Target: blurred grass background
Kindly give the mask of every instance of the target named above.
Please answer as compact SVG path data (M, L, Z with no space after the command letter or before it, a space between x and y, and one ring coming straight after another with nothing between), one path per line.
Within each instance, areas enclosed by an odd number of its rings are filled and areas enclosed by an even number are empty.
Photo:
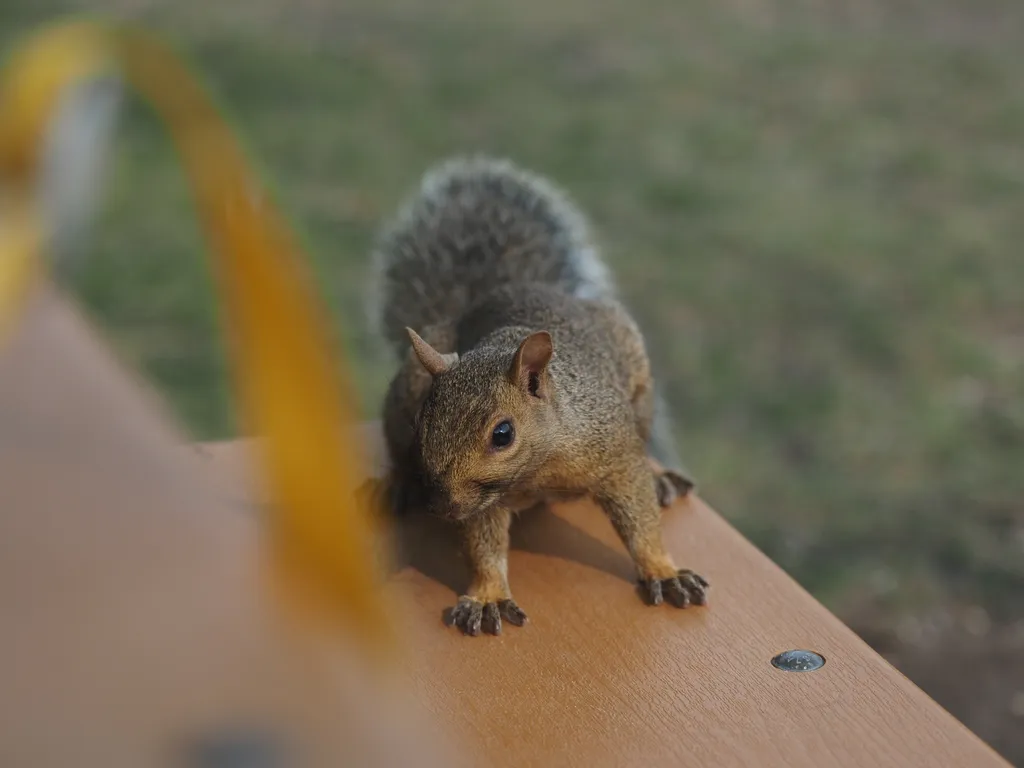
M35 25L70 11L98 11L143 22L181 46L211 84L303 237L358 374L365 413L374 417L392 365L365 331L362 295L372 232L429 165L446 154L480 148L554 176L587 209L629 301L649 334L675 413L686 459L710 501L759 546L984 739L1024 766L1024 331L1024 4L1016 0L772 0L471 3L466 0L231 1L0 0L0 40L4 47ZM233 435L219 332L195 218L176 161L152 115L133 103L125 113L102 218L73 287L127 360L151 376L198 439Z

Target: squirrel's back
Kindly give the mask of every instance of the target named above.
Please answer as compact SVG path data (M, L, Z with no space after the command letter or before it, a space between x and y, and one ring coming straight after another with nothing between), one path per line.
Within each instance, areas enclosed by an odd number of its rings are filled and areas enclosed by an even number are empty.
M373 254L374 281L369 312L378 329L400 352L408 348L407 326L417 330L458 319L475 301L498 288L519 283L545 283L578 298L612 297L613 291L608 273L596 252L586 220L566 195L549 181L501 159L480 156L450 159L427 172L412 197L383 229Z

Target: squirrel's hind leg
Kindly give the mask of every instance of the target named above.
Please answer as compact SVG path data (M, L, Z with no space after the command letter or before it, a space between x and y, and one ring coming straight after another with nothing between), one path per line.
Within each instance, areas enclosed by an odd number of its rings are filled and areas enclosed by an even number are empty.
M671 432L669 413L665 401L655 389L652 381L648 380L636 388L632 402L638 434L647 447L648 461L654 479L656 496L661 507L669 507L677 498L686 497L695 487L695 482L691 475L680 466Z
M648 462L654 478L657 499L660 507L669 507L679 498L684 498L694 489L695 484L688 474L678 470L668 469L653 455L648 455Z

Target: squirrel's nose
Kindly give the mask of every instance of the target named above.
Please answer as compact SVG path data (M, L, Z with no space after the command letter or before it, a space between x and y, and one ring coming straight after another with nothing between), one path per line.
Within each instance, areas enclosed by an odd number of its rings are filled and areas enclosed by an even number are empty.
M451 520L462 520L469 516L476 505L465 500L455 497L445 488L435 487L427 495L425 499L426 508L431 514Z

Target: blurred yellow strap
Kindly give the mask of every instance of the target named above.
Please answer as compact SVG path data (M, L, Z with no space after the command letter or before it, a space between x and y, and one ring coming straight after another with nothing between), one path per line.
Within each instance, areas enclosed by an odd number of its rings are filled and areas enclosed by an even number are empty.
M246 432L262 436L263 466L273 498L272 540L291 581L332 601L345 618L378 648L392 638L380 598L372 516L355 495L363 454L353 442L352 394L332 354L327 320L309 285L300 249L246 166L241 150L203 89L167 47L141 31L74 22L47 30L28 42L7 64L0 87L0 322L13 315L40 267L40 252L54 223L46 219L54 212L39 209L38 170L44 137L57 105L69 88L115 70L153 105L166 124L184 162L207 233L233 359L234 380Z
M39 251L41 232L33 213L12 201L0 203L0 340L6 340L13 320L39 270L39 259L33 255Z

